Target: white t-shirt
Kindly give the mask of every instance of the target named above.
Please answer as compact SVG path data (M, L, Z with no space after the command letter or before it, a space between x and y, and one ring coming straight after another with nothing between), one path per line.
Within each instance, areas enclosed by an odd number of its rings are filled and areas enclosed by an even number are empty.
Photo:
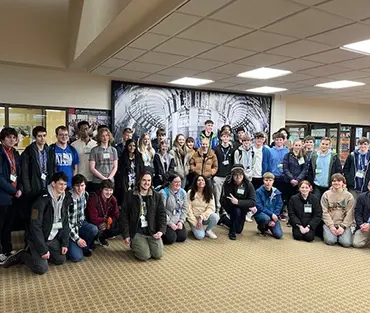
M90 172L89 165L89 160L91 149L97 146L97 142L96 141L91 139L87 144L83 141L81 139L74 141L71 145L77 150L79 157L78 174L81 174L86 177L87 181L91 182L93 177L92 173Z
M254 155L253 164L253 168L252 177L259 178L263 177L262 176L262 153L263 145L261 148L253 147Z

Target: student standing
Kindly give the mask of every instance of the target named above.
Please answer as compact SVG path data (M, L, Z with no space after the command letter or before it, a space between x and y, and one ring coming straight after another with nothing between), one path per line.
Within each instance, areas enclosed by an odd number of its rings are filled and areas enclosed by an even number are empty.
M153 175L154 171L154 166L153 162L154 160L154 156L156 152L153 148L151 142L150 138L149 133L145 133L140 137L138 145L138 149L141 154L144 164L145 170L149 172Z
M217 146L218 142L217 133L216 135L213 131L214 124L212 120L206 120L204 124L204 129L199 135L196 140L195 144L195 148L200 148L203 142L203 139L207 139L208 140L208 144L211 149L213 149Z
M126 144L127 140L132 139L133 133L132 129L128 127L126 129L125 127L122 133L122 139L121 143L117 144L115 147L117 151L117 152L119 159L121 155L126 146Z
M173 147L170 153L173 157L175 162L175 167L174 169L176 173L180 176L181 180L181 187L185 189L186 181L186 177L188 173L189 169L189 158L187 154L188 153L185 142L185 136L182 134L178 134L175 138L173 145Z
M161 186L163 186L167 181L169 175L174 172L175 164L174 158L173 157L168 151L167 142L163 141L159 144L158 148L158 152L155 154L153 163L154 165L154 173L153 183L154 187Z
M314 146L315 138L311 136L306 136L303 141L303 146L304 154L306 158L307 162L311 163L310 162L310 161L314 153Z
M211 179L216 173L218 169L218 164L217 157L215 153L209 146L209 140L203 137L201 146L193 156L190 160L190 172L194 174L194 176L199 175L204 175L207 179Z
M251 146L251 137L247 135L246 135L241 139L242 141L242 145L241 145L235 150L234 155L234 164L242 164L244 168L245 174L247 178L250 182L252 181L253 169L253 162L254 154L253 150Z

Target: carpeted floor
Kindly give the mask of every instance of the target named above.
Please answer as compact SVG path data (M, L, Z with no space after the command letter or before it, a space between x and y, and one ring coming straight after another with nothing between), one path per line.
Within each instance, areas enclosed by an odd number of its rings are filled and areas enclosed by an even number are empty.
M165 247L165 253L162 259L158 261L151 260L145 263L137 261L119 238L110 241L110 248L98 247L92 257L76 264L69 262L62 266L50 266L49 272L42 276L35 275L24 266L18 265L8 269L0 269L1 286L0 311L5 313L44 312L126 312L142 313L171 312L193 313L240 312L292 312L296 313L315 312L340 313L353 312L368 312L370 304L370 249L346 249L338 246L330 247L318 240L313 243L296 242L291 237L291 228L285 228L284 238L280 240L256 235L255 224L247 223L245 232L235 241L230 241L227 237L227 230L218 226L215 231L219 237L216 241L207 238L201 242L191 238L184 243L180 243Z

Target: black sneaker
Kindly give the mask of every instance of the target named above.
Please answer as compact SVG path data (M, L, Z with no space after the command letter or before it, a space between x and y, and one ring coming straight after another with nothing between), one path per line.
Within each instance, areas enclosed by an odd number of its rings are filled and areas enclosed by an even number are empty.
M10 255L6 260L3 265L4 268L7 268L14 265L18 264L22 264L23 262L23 256L26 252L25 248L20 250Z
M230 240L236 240L236 234L234 232L230 232L228 235Z
M92 256L92 252L88 249L83 249L83 255L86 257L91 257Z
M109 242L104 238L99 238L98 240L100 245L104 247L108 247L109 246Z

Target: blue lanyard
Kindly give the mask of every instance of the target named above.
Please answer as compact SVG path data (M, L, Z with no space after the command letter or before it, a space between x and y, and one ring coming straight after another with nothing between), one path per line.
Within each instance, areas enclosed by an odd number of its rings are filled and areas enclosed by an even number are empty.
M46 150L44 149L43 151L39 151L39 155L41 168L41 173L47 173L47 163Z

